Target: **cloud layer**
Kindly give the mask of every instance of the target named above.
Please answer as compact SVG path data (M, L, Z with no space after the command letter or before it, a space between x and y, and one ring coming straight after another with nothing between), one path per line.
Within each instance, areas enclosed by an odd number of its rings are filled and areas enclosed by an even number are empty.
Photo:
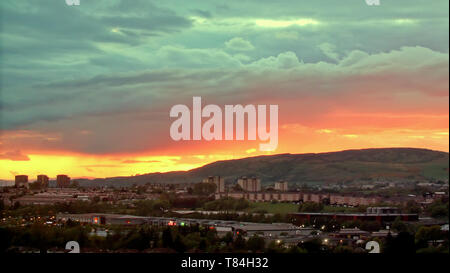
M19 1L8 0L0 2L2 30L0 36L1 67L0 142L0 160L33 164L33 155L54 155L69 154L80 157L78 167L95 170L116 164L163 164L183 168L206 162L204 155L222 155L213 159L243 155L253 151L256 143L174 143L169 136L170 119L168 114L171 106L180 103L191 105L193 96L202 96L204 103L223 104L279 104L280 114L280 143L278 152L304 152L382 146L406 146L430 148L448 151L448 1L384 1L380 7L369 7L362 1L335 2L329 1L195 1L188 4L184 1L81 1L81 6L66 6L64 1ZM100 163L82 162L84 156L103 157L115 155L131 155L125 159ZM189 156L184 162L154 158L132 159L136 156ZM14 165L0 168L0 176L18 171Z

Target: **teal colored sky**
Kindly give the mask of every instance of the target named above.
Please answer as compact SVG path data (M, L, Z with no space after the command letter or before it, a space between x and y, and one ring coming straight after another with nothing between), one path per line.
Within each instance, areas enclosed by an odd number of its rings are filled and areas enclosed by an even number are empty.
M307 63L328 62L333 63L356 50L371 54L390 51L409 46L421 46L437 52L448 53L448 1L401 1L385 0L378 6L367 6L364 0L321 1L268 1L264 0L252 1L242 0L232 1L157 1L81 0L81 6L68 7L63 0L21 1L5 0L1 2L2 17L2 42L3 86L8 87L94 77L119 72L129 72L167 68L235 68L288 52L295 54L299 61Z
M177 1L173 0L159 1L81 0L81 6L67 6L64 0L1 0L0 4L1 14L0 54L1 66L1 129L4 137L0 143L0 158L14 160L28 159L27 153L67 152L85 154L135 153L145 151L151 154L178 152L179 146L173 151L169 135L169 108L178 103L190 104L193 96L202 96L206 103L218 104L275 103L280 104L280 128L298 133L322 130L339 131L348 136L366 132L389 130L443 131L448 132L448 96L449 2L445 0L381 0L381 6L367 6L364 0L319 1L280 0ZM396 142L392 144L448 150L448 133L445 139L412 139L408 142ZM314 150L314 136L308 133L305 147L296 147L293 152ZM375 140L368 140L355 146L383 146ZM386 114L403 117L398 120L383 120ZM329 148L333 149L340 140L332 139ZM295 137L286 132L286 140Z

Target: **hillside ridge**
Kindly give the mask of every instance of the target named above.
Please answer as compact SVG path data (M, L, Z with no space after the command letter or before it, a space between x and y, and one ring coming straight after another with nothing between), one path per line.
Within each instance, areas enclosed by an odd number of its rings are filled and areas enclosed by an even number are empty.
M90 179L79 179L80 185L88 186L101 185L129 186L135 184L158 183L193 183L200 182L203 178L214 175L223 176L228 183L233 182L240 176L255 176L261 178L263 185L273 183L280 180L297 183L331 183L361 181L375 181L379 180L398 181L448 180L448 174L449 154L446 152L414 148L369 148L371 149L347 150L334 152L295 154L286 153L273 155L264 155L237 159L216 161L197 168L186 171L158 172L132 176Z

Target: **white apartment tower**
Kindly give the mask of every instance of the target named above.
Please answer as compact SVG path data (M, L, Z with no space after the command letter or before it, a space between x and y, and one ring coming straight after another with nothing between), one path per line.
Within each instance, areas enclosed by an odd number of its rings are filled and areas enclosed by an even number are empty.
M261 180L257 178L251 178L243 177L238 179L238 183L244 191L251 192L257 192L261 191Z
M203 183L214 183L216 186L216 193L224 193L225 191L225 187L224 178L219 176L210 176L207 178L203 179Z

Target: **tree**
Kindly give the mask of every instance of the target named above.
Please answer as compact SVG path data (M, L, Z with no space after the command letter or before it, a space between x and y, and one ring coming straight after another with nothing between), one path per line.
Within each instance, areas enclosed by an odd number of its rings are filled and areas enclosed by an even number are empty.
M182 253L186 251L186 246L183 242L181 236L178 234L175 238L173 245L173 247L177 252Z
M245 241L243 237L239 234L236 238L234 242L233 243L233 248L237 250L244 249L246 244L245 245Z
M147 188L146 186L140 185L142 186L138 186L136 190L137 195L138 194L141 194L145 192Z
M395 238L391 236L391 234L390 233L386 239L385 244L383 250L384 253L395 254L400 254L415 253L415 251L414 236L407 232L400 232Z
M393 223L392 224L392 229L396 230L398 232L406 232L408 228L406 224L403 221L402 222L400 217L397 217Z
M0 253L2 253L6 251L11 245L13 235L11 231L9 229L5 228L1 227L3 228L0 228Z
M448 201L445 203L441 201L443 200L438 199L428 206L427 211L431 216L436 218L441 217L447 217L448 219L449 213L448 215L449 209L449 205Z
M36 181L37 182L31 183L29 185L29 189L32 190L40 190L42 186L40 182Z
M173 240L172 233L170 229L171 228L166 228L163 230L162 237L162 243L163 247L173 247Z
M291 246L287 251L287 253L296 254L303 254L307 253L307 250L304 249L297 246Z
M40 224L33 224L30 231L30 244L31 246L39 249L41 253L46 253L49 248L51 247L52 239L54 239L52 235L51 237L50 229Z
M154 211L158 211L162 210L162 211L166 210L170 208L170 203L166 200L162 200L160 201L156 201L153 205L153 209Z
M315 238L299 244L299 247L304 249L308 252L306 253L320 253L321 251L322 242L321 241L319 238Z
M235 210L240 211L238 210L243 210L249 207L250 205L248 201L246 199L242 198L240 199L235 200L234 207Z
M421 211L421 209L420 206L417 204L418 203L412 200L409 200L406 204L405 208L407 213L419 214Z
M21 206L19 202L17 201L15 202L14 203L12 209L15 210L19 209Z
M247 244L247 248L253 252L262 251L264 251L265 246L265 242L264 238L257 235L253 235L252 237L248 239Z
M337 246L333 251L333 253L352 253L354 252L352 247L348 246L340 245L341 246Z
M209 210L243 210L249 207L250 203L246 200L242 198L243 199L226 198L222 198L220 199L208 202L203 205L204 209Z
M416 243L422 247L425 247L428 243L428 241L435 241L440 239L444 237L441 231L441 230L440 226L436 225L436 226L427 227L423 226L419 228L419 229L415 235L415 239Z
M203 251L205 250L207 246L206 241L205 239L201 239L199 245L199 249Z
M226 243L228 245L232 243L233 241L233 234L231 232L227 232L225 236L222 239L222 241Z
M270 253L282 253L284 249L282 243L275 241L271 241L268 246L267 248L267 252Z
M194 185L193 192L194 194L199 195L203 195L207 196L213 194L216 190L216 185L213 183L197 183Z
M324 206L321 203L309 202L310 201L303 203L299 205L298 211L301 212L318 212L322 211Z

